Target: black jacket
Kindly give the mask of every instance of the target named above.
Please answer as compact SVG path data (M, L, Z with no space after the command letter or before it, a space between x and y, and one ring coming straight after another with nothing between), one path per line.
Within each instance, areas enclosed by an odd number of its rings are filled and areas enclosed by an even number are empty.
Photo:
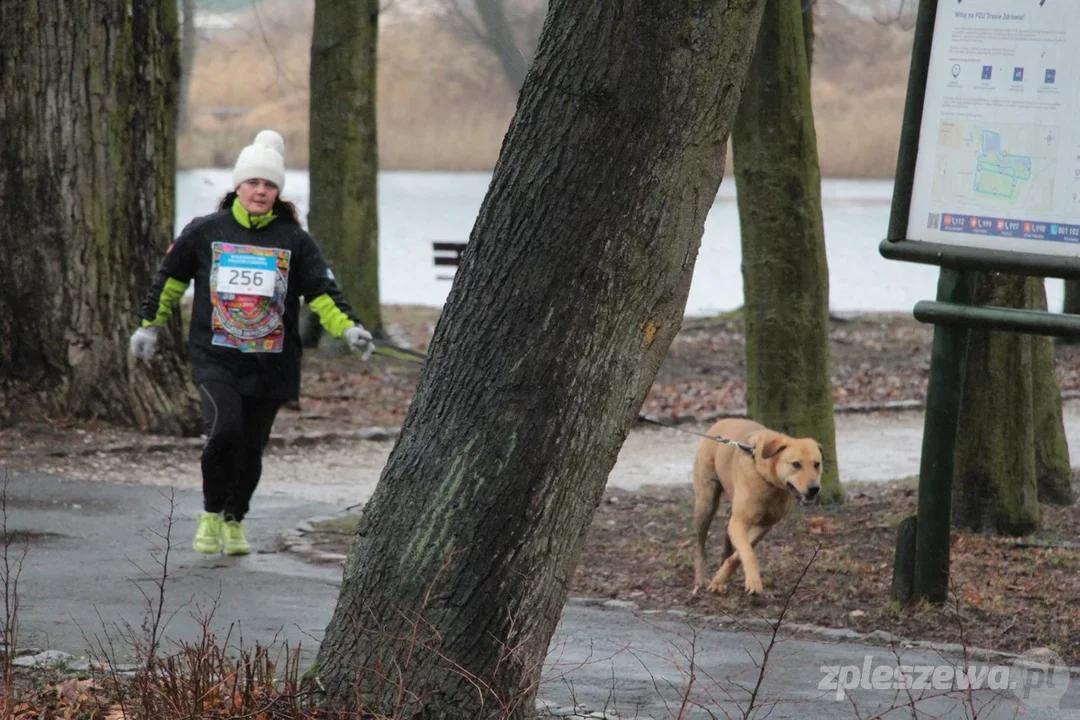
M301 295L309 302L325 294L354 324L359 322L337 285L325 259L313 238L295 222L281 216L262 228L249 229L236 220L229 209L192 220L168 250L138 315L148 323L155 321L167 279L195 283L189 341L193 380L198 384L209 381L227 383L243 395L289 399L299 398L301 345L298 324Z

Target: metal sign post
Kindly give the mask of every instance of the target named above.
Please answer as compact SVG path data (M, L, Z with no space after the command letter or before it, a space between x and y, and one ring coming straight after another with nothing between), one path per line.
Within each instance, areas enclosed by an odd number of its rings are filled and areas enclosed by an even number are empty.
M942 602L947 599L954 460L969 327L1049 335L1080 336L1080 316L1029 310L971 306L975 270L1039 277L1080 278L1080 126L1071 119L1080 116L1080 45L1067 32L1080 26L1080 3L1048 0L921 0L917 19L888 234L878 249L884 258L940 266L937 300L917 302L913 312L917 320L935 325L926 404L915 528L904 524L898 536L893 588L894 600Z

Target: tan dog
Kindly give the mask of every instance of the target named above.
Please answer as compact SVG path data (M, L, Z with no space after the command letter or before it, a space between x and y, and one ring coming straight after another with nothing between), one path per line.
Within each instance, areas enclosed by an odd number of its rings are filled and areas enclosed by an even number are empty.
M697 451L693 468L695 507L693 524L695 537L695 593L704 586L706 558L705 544L712 521L718 509L721 491L730 499L731 513L727 526L722 564L709 585L709 591L720 592L741 563L744 567L746 593L756 594L762 591L760 570L753 548L777 522L787 515L797 498L803 504L812 503L820 489L824 449L811 438L797 439L771 430L753 421L740 419L725 419L717 422L707 431L710 436L719 435L754 448L753 457L746 449L709 439L702 440Z

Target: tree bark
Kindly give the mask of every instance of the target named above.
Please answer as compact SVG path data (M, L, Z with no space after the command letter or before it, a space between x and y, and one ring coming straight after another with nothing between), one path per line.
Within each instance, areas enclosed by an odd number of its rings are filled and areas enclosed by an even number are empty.
M725 144L739 99L761 13L762 0L686 0L675 5L644 0L592 3L553 1L535 59L430 348L429 357L400 436L360 522L346 565L339 601L321 646L314 672L334 708L355 708L360 697L369 711L412 717L531 718L540 671L587 530L613 464L682 319L703 226L722 177ZM394 697L400 687L406 699L399 710Z
M1080 315L1080 280L1065 280L1064 283L1063 313ZM1080 342L1080 338L1074 337L1060 337L1057 341L1064 344L1073 344Z
M137 305L171 239L174 213L176 82L180 70L176 48L177 16L175 0L132 3L119 0L46 0L18 6L17 17L0 16L0 194L0 404L0 424L60 415L100 418L162 433L195 433L199 427L196 398L185 368L178 316L162 335L159 355L148 368L128 354L128 337L136 326Z
M1064 280L1064 293L1063 312L1071 314L1080 314L1080 280Z
M1036 473L1032 338L1018 333L971 330L961 402L954 484L953 525L966 529L1015 536L1029 533L1039 526L1039 512ZM1030 281L1022 277L992 274L978 274L973 304L1016 308L1027 306L1031 296Z
M306 349L318 347L323 331L319 318L307 305L303 305L300 310L299 325L299 331L302 347Z
M814 14L816 3L811 1L805 8L802 13L803 35L808 73L812 78L813 59L814 43L815 39L814 26Z
M310 197L309 228L325 252L339 284L366 328L377 334L382 330L378 275L376 64L379 0L320 0L315 7L310 76Z
M821 204L820 175L810 94L808 59L800 0L767 0L752 66L732 135L740 223L745 306L748 415L767 426L790 435L815 437L825 448L828 461L823 479L822 499L838 500L843 496L838 477L829 350L829 283Z
M891 590L890 601L908 606L914 594L917 539L917 516L913 515L902 520L898 527L894 556L894 570Z
M1071 505L1076 500L1072 488L1072 476L1067 439L1064 428L1060 387L1056 372L1056 356L1052 339L1044 336L1032 336L1032 401L1034 420L1034 430L1036 477L1039 501L1060 505ZM1028 281L1029 302L1028 307L1044 311L1048 309L1045 288L1045 282L1041 279L1033 278Z
M182 134L188 130L190 108L189 104L190 90L196 52L197 34L195 20L197 10L196 5L196 0L182 0L182 9L183 17L180 48L181 56L181 63L177 121L177 134Z

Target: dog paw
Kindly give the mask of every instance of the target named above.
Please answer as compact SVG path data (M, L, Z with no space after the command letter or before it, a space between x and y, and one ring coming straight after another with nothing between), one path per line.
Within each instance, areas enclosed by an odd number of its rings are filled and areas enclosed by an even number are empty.
M726 592L727 586L726 582L718 582L714 580L709 584L708 589L711 593L722 594Z
M745 590L747 594L754 595L762 594L763 589L763 585L760 578L747 578L745 584Z

